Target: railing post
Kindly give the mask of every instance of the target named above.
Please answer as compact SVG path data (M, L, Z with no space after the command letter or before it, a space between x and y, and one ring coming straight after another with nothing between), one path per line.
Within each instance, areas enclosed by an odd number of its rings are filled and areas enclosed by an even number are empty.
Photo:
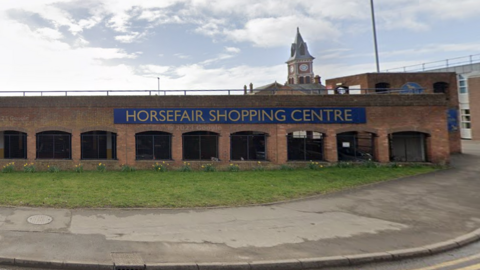
M186 97L187 92L188 91L184 90L184 94Z
M65 96L67 96L67 91L65 91Z
M109 90L107 90L107 96L109 96Z
M228 90L228 95L230 95L230 90Z
M26 96L25 90L23 93L23 96Z
M448 69L449 65L449 59L446 59L446 66Z

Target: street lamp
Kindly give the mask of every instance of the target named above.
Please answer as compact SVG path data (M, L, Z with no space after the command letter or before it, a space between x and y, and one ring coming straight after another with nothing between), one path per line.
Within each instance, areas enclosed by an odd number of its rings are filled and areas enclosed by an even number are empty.
M160 77L157 77L158 83L158 95L160 95Z
M380 71L379 63L378 50L377 40L376 31L376 25L375 20L374 7L373 0L370 0L371 12L372 23L373 31L374 47L375 51L376 69L378 74Z

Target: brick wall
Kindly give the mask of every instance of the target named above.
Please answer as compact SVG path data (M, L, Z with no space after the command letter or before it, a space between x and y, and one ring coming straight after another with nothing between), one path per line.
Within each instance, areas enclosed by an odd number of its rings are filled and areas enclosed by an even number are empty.
M182 134L191 131L211 131L219 134L219 164L226 166L230 161L230 134L241 131L258 131L267 133L267 160L264 165L283 164L287 162L287 148L286 135L290 132L304 130L317 131L325 134L324 148L326 161L337 162L336 133L350 131L365 131L377 134L375 141L378 162L389 162L388 134L393 132L408 131L417 131L429 134L429 160L435 163L446 163L449 159L449 135L446 129L446 114L447 102L442 95L400 95L312 96L245 96L159 96L139 97L135 96L109 97L4 97L0 99L0 131L11 130L27 132L28 162L37 162L41 168L49 164L57 164L63 168L71 168L80 162L88 168L94 168L98 161L88 161L80 160L80 133L99 130L117 133L117 161L106 161L108 169L118 169L121 164L133 165L139 168L150 168L155 161L136 161L135 156L135 133L147 131L164 131L172 134L172 166L179 166L183 163L182 156ZM113 108L209 108L290 107L366 107L367 124L113 124ZM57 130L72 133L72 160L65 161L51 160L36 160L36 133L49 130ZM242 161L243 166L250 166L256 162ZM191 162L193 166L197 166L205 162ZM1 160L0 165L10 161Z

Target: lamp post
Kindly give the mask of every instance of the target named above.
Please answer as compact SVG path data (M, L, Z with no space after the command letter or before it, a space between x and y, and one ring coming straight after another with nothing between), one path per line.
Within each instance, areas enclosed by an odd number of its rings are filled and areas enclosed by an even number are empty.
M157 77L158 83L158 95L160 95L160 77Z
M373 0L370 0L371 12L372 23L373 31L374 47L375 51L376 69L378 74L380 71L379 63L378 50L377 40L376 31L376 25L375 20L374 7Z

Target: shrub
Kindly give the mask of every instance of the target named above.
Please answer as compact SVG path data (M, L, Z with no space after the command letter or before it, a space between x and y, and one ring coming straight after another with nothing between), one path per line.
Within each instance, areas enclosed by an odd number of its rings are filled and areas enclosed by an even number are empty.
M97 171L101 172L105 172L106 170L106 165L101 163L100 162L97 166Z
M136 171L136 168L135 167L126 165L122 165L121 167L121 171L124 172L132 172Z
M180 172L188 172L192 171L192 168L190 167L190 163L184 162L182 166L179 169Z
M232 172L236 172L240 171L240 169L239 165L235 164L231 164L227 167L227 171Z
M283 164L282 166L281 164L280 170L285 171L290 171L294 170L294 168L288 165Z
M154 168L154 171L159 172L167 172L168 170L168 168L169 164L164 162L161 163L163 164L159 164L158 162L151 166L155 167Z
M369 161L366 161L363 163L362 164L363 167L370 168L376 168L380 167L380 165L376 163L371 160L367 160Z
M31 164L26 163L25 165L24 163L23 171L26 173L34 173L36 171L36 167L35 167L34 163L29 163Z
M323 165L319 164L319 162L317 162L309 161L311 162L307 165L308 169L315 170L317 170L323 168Z
M10 173L15 171L15 167L14 162L10 162L12 163L9 163L3 166L2 171L2 173Z
M352 163L348 162L345 162L341 161L339 162L338 162L336 166L339 168L350 168L354 166Z
M253 171L264 171L265 169L262 165L261 161L258 161L257 164L257 166L253 167Z
M52 166L48 165L47 167L47 171L51 173L56 173L60 172L60 168L57 166Z
M202 165L202 168L204 172L215 172L216 170L215 166L211 164L205 164L207 165Z
M82 173L84 169L83 168L83 164L77 164L79 165L75 165L74 170L76 173Z

